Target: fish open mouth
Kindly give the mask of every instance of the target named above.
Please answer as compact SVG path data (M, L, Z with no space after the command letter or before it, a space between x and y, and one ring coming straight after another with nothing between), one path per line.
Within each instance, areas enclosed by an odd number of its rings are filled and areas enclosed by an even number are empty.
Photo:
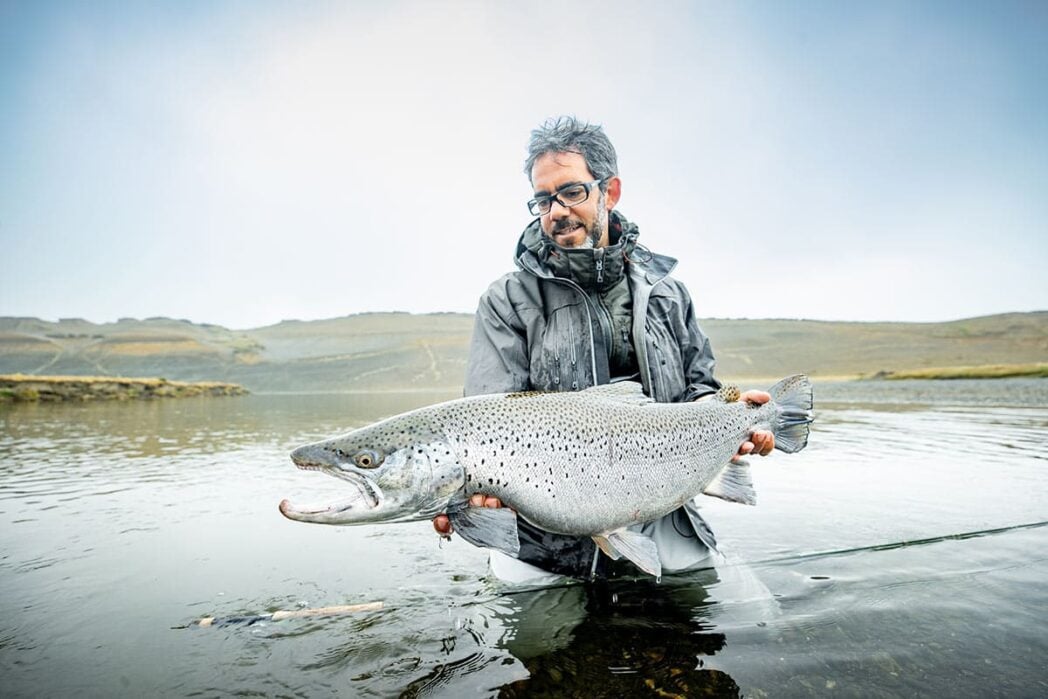
M363 501L372 509L378 507L382 499L382 495L381 491L376 484L372 483L367 477L356 474L341 471L331 472L329 470L329 474L348 482L356 487Z
M367 518L368 514L379 508L382 501L381 491L364 477L339 474L331 474L353 484L358 489L351 497L328 504L318 505L296 505L286 499L281 501L278 509L287 518L299 521L318 522L327 522L350 521Z
M279 509L282 515L289 519L307 522L333 522L345 519L347 515L352 515L353 511L369 510L374 508L367 506L360 498L354 498L350 500L338 502L326 505L296 505L285 499L280 502Z
M281 501L279 507L281 514L292 520L312 522L326 522L349 521L366 517L366 514L378 508L383 500L383 494L379 486L363 475L351 472L329 464L319 464L296 453L292 458L299 469L305 470L318 471L350 483L357 490L353 496L327 505L296 505L286 499Z

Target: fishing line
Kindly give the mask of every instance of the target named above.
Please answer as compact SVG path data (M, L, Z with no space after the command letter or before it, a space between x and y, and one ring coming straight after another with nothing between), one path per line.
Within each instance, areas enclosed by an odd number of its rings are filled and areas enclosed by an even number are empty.
M744 562L730 565L749 565L753 566L786 562L818 559L869 551L886 551L937 543L952 540L964 540L989 536L1020 530L1034 529L1048 526L1048 521L1041 521L996 528L944 535L926 538L832 550L811 552ZM715 565L705 569L715 568Z

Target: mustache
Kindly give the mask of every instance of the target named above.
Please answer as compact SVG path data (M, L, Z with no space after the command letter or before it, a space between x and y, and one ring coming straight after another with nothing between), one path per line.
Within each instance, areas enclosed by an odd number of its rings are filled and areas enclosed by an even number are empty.
M554 234L569 230L577 226L584 226L583 222L578 219L569 218L559 220L553 227L550 232Z

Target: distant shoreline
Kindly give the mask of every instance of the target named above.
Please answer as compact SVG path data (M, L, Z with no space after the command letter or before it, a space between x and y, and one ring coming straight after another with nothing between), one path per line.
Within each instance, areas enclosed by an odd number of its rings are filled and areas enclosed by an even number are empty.
M460 390L465 380L474 321L471 315L360 314L321 321L294 321L248 331L162 318L130 319L100 325L74 319L50 322L32 318L0 317L0 374L49 374L69 376L136 377L158 376L189 382L214 378L237 383L254 393L430 390L436 386ZM976 378L1001 376L993 367L1044 364L1048 347L1048 311L1032 313L1013 313L932 324L830 322L826 321L699 319L717 360L717 376L752 385L756 377L779 378L798 373L824 380L911 378L902 372L918 372L913 378ZM1009 370L1006 375L1041 376L1027 369L1017 374Z
M930 368L894 371L883 371L863 378L869 380L904 380L909 379L932 380L979 379L1012 378L1048 378L1048 363L1032 363L1028 364L1005 364Z
M162 378L149 378L94 376L40 376L20 374L0 375L0 402L52 402L108 400L130 400L203 396L232 396L248 394L248 390L238 384L221 382L194 382L172 381Z

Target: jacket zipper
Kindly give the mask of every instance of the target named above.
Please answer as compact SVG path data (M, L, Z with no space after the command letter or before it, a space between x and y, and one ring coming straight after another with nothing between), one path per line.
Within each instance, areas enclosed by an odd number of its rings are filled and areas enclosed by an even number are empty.
M554 350L555 370L553 376L553 384L559 386L560 382L561 362L560 363L559 346L554 342ZM569 325L569 331L570 329L570 323Z
M569 336L569 345L571 352L572 387L572 390L578 390L577 356L577 350L575 344L573 323L568 322Z

